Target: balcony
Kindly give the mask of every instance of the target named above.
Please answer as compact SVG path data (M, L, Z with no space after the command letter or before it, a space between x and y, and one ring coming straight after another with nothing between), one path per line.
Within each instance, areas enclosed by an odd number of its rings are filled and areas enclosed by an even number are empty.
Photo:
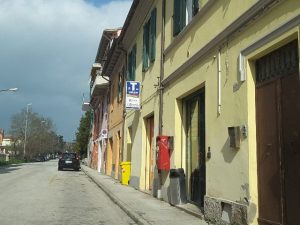
M82 111L86 111L84 112L89 111L91 110L91 108L90 103L88 102L83 102L82 105Z
M91 95L92 99L93 97L102 96L106 95L109 82L102 77L98 75L92 83L91 81Z

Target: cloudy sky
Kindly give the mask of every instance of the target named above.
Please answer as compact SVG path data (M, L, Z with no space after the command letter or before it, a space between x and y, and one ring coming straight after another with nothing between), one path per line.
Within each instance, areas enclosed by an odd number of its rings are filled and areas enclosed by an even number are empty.
M103 29L122 27L131 4L133 0L0 0L0 90L17 86L18 92L0 92L0 128L4 129L6 134L9 133L11 116L18 113L30 103L33 111L38 113L42 116L51 118L55 125L57 133L64 136L65 140L69 141L73 140L82 114L81 107L83 92L87 97L89 92L88 85L90 69L96 55Z

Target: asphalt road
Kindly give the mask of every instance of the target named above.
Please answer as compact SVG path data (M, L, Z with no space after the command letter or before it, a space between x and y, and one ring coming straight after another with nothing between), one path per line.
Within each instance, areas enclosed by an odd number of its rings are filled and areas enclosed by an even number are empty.
M57 160L51 160L53 161L24 164L4 168L0 166L0 225L85 225L114 225L136 224L98 188L83 172L67 171L57 171Z

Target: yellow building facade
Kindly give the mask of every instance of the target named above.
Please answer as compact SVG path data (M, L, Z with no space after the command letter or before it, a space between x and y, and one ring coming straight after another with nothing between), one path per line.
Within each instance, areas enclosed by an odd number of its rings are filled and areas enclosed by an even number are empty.
M156 152L155 143L155 138L158 134L159 112L159 78L161 67L160 35L161 29L161 22L157 19L161 18L162 8L161 1L134 1L133 5L137 3L136 8L131 8L132 15L123 40L124 45L127 46L128 59L127 76L127 81L135 81L140 82L141 86L140 103L140 110L126 110L124 126L124 137L126 137L124 145L124 161L131 161L131 170L130 185L150 193L153 193L153 188L155 176L155 156ZM130 71L130 66L134 63L134 71ZM143 16L143 20L138 19ZM128 41L132 35L131 41ZM129 57L134 54L133 58Z
M169 201L172 187L169 170L158 170L156 137L161 135L170 136L170 169L182 168L185 176L185 194L188 202L198 207L208 221L218 224L296 224L300 219L298 213L300 198L299 192L300 184L299 154L300 144L299 117L300 112L299 51L300 13L300 1L292 0L238 1L198 0L162 0L142 1L134 0L117 43L124 56L127 74L126 81L141 82L140 109L124 111L122 154L118 160L131 162L130 185ZM114 161L113 150L108 146L109 160Z
M286 75L277 75L279 70L293 71L295 87L290 82L289 87L295 90L293 103L287 103L289 112L299 110L299 25L300 1L290 1L205 1L199 2L199 10L186 24L179 33L174 35L174 14L176 1L166 1L164 65L163 94L163 133L174 137L174 149L171 156L171 168L183 167L185 171L187 186L187 196L190 201L203 208L206 219L219 223L258 224L296 224L299 218L293 207L300 208L289 195L299 200L299 194L295 191L299 184L298 178L290 178L283 175L285 169L289 169L298 174L299 168L293 160L288 161L281 149L284 143L277 143L273 150L276 154L264 149L263 145L275 145L275 141L266 143L268 135L264 135L273 122L278 124L276 140L281 139L282 133L288 134L281 126L293 130L294 134L289 134L295 150L300 143L296 140L300 129L274 118L264 126L258 126L258 116L264 122L263 110L272 110L265 105L269 100L258 100L263 97L284 101L285 97L280 96L284 89L282 83ZM280 79L282 89L271 97L269 82ZM259 63L265 66L262 70L265 77L260 81L257 77ZM281 69L275 70L277 61L286 61ZM168 189L168 179L162 188ZM282 187L272 187L271 182ZM288 186L287 182L294 182L294 185ZM291 115L295 122L300 120ZM273 180L277 174L280 178ZM270 195L265 192L275 192ZM282 116L283 112L276 115ZM291 190L290 194L285 190Z

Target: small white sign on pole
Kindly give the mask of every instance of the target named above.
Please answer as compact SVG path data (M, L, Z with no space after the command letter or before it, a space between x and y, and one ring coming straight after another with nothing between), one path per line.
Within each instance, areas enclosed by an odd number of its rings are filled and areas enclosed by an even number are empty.
M126 81L126 101L125 108L128 109L139 110L140 108L140 89L141 85L140 82L134 81Z

